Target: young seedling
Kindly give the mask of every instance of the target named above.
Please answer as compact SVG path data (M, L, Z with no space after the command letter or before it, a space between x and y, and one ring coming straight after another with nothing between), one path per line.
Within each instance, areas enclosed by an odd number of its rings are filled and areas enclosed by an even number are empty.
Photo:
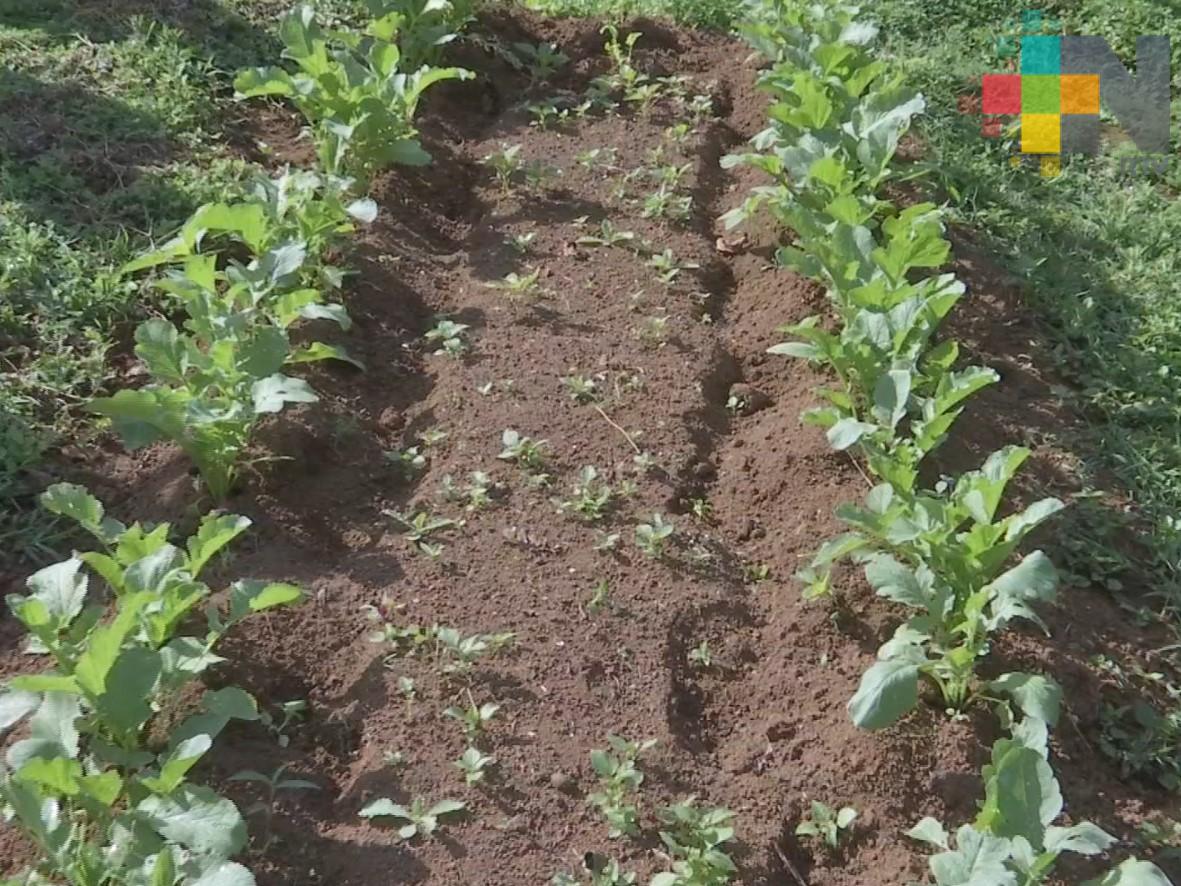
M587 170L592 171L598 168L609 169L615 168L618 158L617 148L612 147L608 148L595 148L579 153L575 158L576 162Z
M543 189L562 174L559 168L539 160L534 160L526 164L523 168L526 183L529 188L535 190Z
M691 164L687 163L680 166L669 164L659 166L652 171L653 177L662 187L673 189L679 187L682 181L691 169Z
M665 543L673 534L675 530L674 524L666 520L662 514L654 513L648 522L638 524L635 528L635 540L638 547L648 556L654 559L663 556Z
M398 469L405 479L411 480L425 469L427 464L427 458L421 451L419 447L409 447L402 450L388 450L383 452L383 456L387 462Z
M280 792L319 790L319 785L307 780L283 777L288 764L281 764L269 775L252 770L239 771L229 777L229 781L257 783L264 787L264 797L247 808L246 815L262 815L265 838L259 851L265 852L270 846L274 838L272 824L275 806Z
M693 133L693 129L691 124L685 122L681 122L668 127L664 132L665 139L675 146L679 147L684 145Z
M723 808L697 808L694 796L661 810L658 814L662 827L660 835L673 862L672 871L657 874L650 882L651 886L723 886L731 881L738 869L723 847L734 837L733 813Z
M477 785L483 781L489 768L497 763L495 758L484 754L476 748L469 746L458 760L453 763L464 775L465 783L469 786Z
M466 809L466 804L457 800L444 800L427 807L426 802L419 798L415 798L409 807L398 804L387 798L381 798L367 805L358 814L365 819L382 818L392 818L406 823L398 828L398 836L404 840L410 840L417 836L431 837L440 826L440 819L460 812Z
M593 549L598 552L605 553L615 552L618 548L622 537L619 533L609 533L598 529Z
M713 101L711 96L702 94L698 94L693 96L691 100L687 103L686 109L696 121L706 120L714 115Z
M382 760L383 764L392 769L399 769L405 767L408 762L406 756L400 750L388 750L383 753Z
M624 871L616 859L606 859L595 853L588 853L584 863L584 869L590 878L586 886L637 886L637 874ZM550 886L584 886L582 880L566 872L560 872L551 879Z
M569 62L569 58L552 43L544 43L532 44L524 42L513 43L512 49L515 55L523 65L527 67L530 75L530 87L547 82L555 73Z
M856 810L849 805L836 810L820 801L812 800L809 814L796 826L795 835L821 839L831 849L837 848L842 835L850 829L857 816Z
M450 706L443 711L444 715L459 722L469 743L473 742L484 732L486 727L500 709L500 705L490 702L477 706L469 693L469 703L468 707Z
M704 640L689 652L687 657L690 664L702 669L707 669L711 668L713 663L712 654L707 640Z
M592 615L597 615L606 609L612 608L610 582L606 579L600 579L595 585L592 591L591 596L584 608L587 614Z
M397 683L399 692L407 702L408 706L412 704L417 698L417 687L413 678L404 675L399 677Z
M690 506L692 515L704 524L712 524L713 520L713 506L705 497L691 499Z
M506 192L511 189L513 177L523 169L523 161L520 156L521 144L509 146L503 144L499 151L493 152L485 156L482 162L494 171L502 190Z
M538 235L536 231L533 231L521 234L515 234L509 235L504 242L519 255L526 255L531 249Z
M467 487L461 490L455 482L451 475L445 475L442 479L440 486L440 493L448 502L464 502L466 510L470 512L481 510L492 504L491 493L495 486L492 480L484 471L474 471L469 475L470 479Z
M671 249L666 249L662 252L653 254L646 263L657 272L659 281L666 286L671 286L683 271L700 268L699 264L692 262L680 262L674 255Z
M580 471L578 480L572 488L572 498L565 500L554 501L560 513L575 516L589 523L593 523L603 518L609 510L613 497L613 491L609 485L603 482L597 469L592 466L584 466Z
M540 286L539 281L542 272L540 268L535 268L530 272L522 275L515 272L509 272L502 280L484 284L489 288L500 290L506 294L511 301L533 301L543 296L544 292Z
M744 571L746 580L752 583L758 583L769 580L771 573L771 567L767 564L763 563L755 564L745 564Z
M437 349L433 351L433 355L446 355L455 358L460 357L469 350L470 346L467 340L466 335L469 325L444 319L438 321L424 336L428 343L438 345Z
M437 427L430 427L420 432L418 436L419 441L426 449L433 449L439 447L448 439L449 433Z
M464 636L456 628L438 627L433 631L436 644L436 653L441 662L441 673L447 676L458 674L463 675L470 673L476 661L486 655L494 655L511 646L515 639L515 634L511 632L504 632L492 634L476 634Z
M268 712L264 711L260 712L259 720L275 737L279 747L285 748L289 745L290 737L286 732L289 727L303 721L306 715L308 704L306 700L298 699L280 703L279 708L280 719L276 723L276 718Z
M652 315L644 318L634 331L636 338L646 347L653 349L658 349L666 345L669 337L668 328L669 316Z
M569 111L565 109L560 109L551 102L542 102L528 105L527 110L533 118L529 126L544 131L565 121L569 115Z
M548 440L535 440L512 429L506 429L502 434L502 450L497 457L501 460L514 462L527 471L533 473L539 472L545 467L544 460L544 451L548 446Z
M599 399L597 384L593 379L580 375L571 375L573 376L562 377L561 381L571 398L575 403L583 405L595 402Z
M446 518L435 517L426 511L419 511L411 516L392 510L383 510L382 514L393 519L405 527L403 537L419 551L432 559L437 559L441 554L443 549L441 545L430 543L428 540L433 534L463 525L459 522Z
M609 837L613 839L624 835L633 836L638 834L638 809L629 797L638 790L644 779L644 774L635 766L640 754L654 746L655 740L634 743L614 735L608 735L609 750L593 750L590 755L592 767L599 780L599 790L588 795L587 802L599 809L609 824Z
M683 221L689 218L692 210L692 198L687 195L678 195L667 186L662 184L656 191L652 192L645 197L641 215L645 218L667 218L679 221Z
M619 230L609 219L604 219L600 224L598 234L579 237L575 242L579 245L597 247L613 247L625 244L631 244L637 242L637 236L634 232Z

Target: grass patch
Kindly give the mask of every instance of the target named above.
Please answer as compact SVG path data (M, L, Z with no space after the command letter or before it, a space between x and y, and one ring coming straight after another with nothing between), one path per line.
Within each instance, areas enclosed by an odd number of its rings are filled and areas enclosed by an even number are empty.
M993 42L1018 11L1011 3L984 0L947 6L903 0L885 0L873 7L890 49L928 99L929 115L922 126L941 185L954 196L959 221L984 233L1010 270L1026 282L1026 295L1042 317L1059 370L1073 383L1075 405L1090 422L1086 440L1074 441L1093 467L1113 472L1137 504L1136 523L1146 543L1148 568L1152 589L1169 615L1181 615L1181 418L1181 301L1175 297L1177 268L1181 268L1181 207L1175 198L1181 179L1176 157L1163 180L1120 177L1119 158L1133 146L1114 138L1098 158L1065 158L1061 177L1043 180L1033 168L1011 168L1008 161L1016 149L1012 142L982 139L979 118L958 114L956 96L977 91L980 74L1003 70ZM1116 5L1087 2L1046 4L1042 12L1059 19L1068 33L1103 35L1127 63L1134 63L1136 35L1166 33L1172 38L1175 72L1181 71L1181 24L1164 3L1145 0ZM1105 528L1090 508L1086 520L1113 567L1131 565L1112 548L1112 532L1122 521L1109 513Z

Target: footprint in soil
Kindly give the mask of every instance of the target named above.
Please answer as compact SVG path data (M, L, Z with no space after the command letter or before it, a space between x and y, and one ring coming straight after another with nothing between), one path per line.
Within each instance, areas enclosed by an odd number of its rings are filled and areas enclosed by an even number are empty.
M666 716L670 731L680 746L693 753L710 752L716 748L715 725L710 711L711 693L707 684L737 679L756 658L744 639L745 630L754 626L755 618L749 607L742 601L720 601L680 613L669 626L664 659L670 675L670 684L666 702ZM706 664L689 656L704 643L708 644L710 661Z

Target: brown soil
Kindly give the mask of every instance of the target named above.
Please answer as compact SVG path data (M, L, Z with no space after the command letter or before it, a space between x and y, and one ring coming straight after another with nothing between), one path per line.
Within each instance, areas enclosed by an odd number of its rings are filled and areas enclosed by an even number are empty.
M717 159L764 125L744 45L642 21L639 58L650 71L688 75L720 112L679 149L665 145L667 162L689 163L693 218L675 225L640 217L641 183L621 198L613 187L657 148L676 117L668 103L537 131L519 104L566 90L579 92L602 67L602 39L593 23L544 20L516 13L487 19L475 31L505 40L554 40L574 60L559 81L528 93L526 79L471 46L460 51L481 80L439 91L428 105L424 127L436 163L420 173L391 172L375 184L382 215L361 240L347 299L357 326L345 341L368 371L316 370L320 405L286 413L264 432L264 449L287 460L259 466L232 505L257 524L223 572L299 581L310 591L305 606L251 621L221 649L230 661L215 681L243 685L267 705L304 697L311 710L282 750L262 728L233 728L220 739L208 776L217 782L245 767L269 772L281 762L322 789L279 798L269 852L249 860L263 884L541 884L591 851L613 854L646 879L663 866L653 810L691 794L736 813L741 884L796 884L784 858L813 886L899 883L924 876L925 857L900 834L926 813L955 824L972 817L980 791L978 772L997 730L988 711L956 723L928 705L895 728L869 735L850 724L844 704L898 616L850 577L846 610L803 604L792 574L838 526L832 511L867 489L856 466L797 419L821 379L805 366L765 355L779 325L825 309L816 286L768 265L775 232L752 230L750 243L719 249L716 217L739 201L756 177L721 171ZM1050 616L1053 639L1017 630L1004 637L985 667L998 673L1018 665L1047 671L1065 684L1068 713L1054 738L1054 758L1070 811L1127 838L1140 819L1172 802L1148 785L1123 782L1093 741L1103 686L1089 656L1132 657L1145 641L1103 594L1069 588ZM1001 368L1005 382L979 397L939 466L960 469L1005 442L1040 442L1031 487L1074 489L1067 455L1044 440L1070 419L1056 406L1019 293L964 242L956 267L974 287L955 321L973 356ZM514 631L515 649L479 664L469 688L475 700L502 704L485 743L499 765L487 787L467 790L452 763L466 747L459 726L440 712L468 697L421 659L384 660L363 608L395 599L398 624L443 624L468 632ZM123 518L192 520L192 485L185 460L166 446L128 457L112 439L73 470ZM584 796L595 786L587 757L610 733L659 742L642 761L644 839L613 841ZM595 552L593 529L554 512L583 464L639 487L602 526L623 538L616 554ZM463 798L470 810L433 840L407 843L356 815L366 801ZM668 288L630 251L575 246L581 216L612 222L701 265ZM796 839L792 832L809 798L857 807L853 839L832 854ZM446 536L440 563L415 553L383 510L417 506L467 522ZM548 187L501 191L479 158L516 142L524 155L562 170ZM496 458L506 428L549 441L550 490L531 488L521 470ZM486 470L503 490L493 508L468 515L436 494L445 474L464 482L472 470ZM382 457L431 427L447 432L424 473L408 482ZM421 337L440 313L470 325L474 348L462 361L430 354ZM632 543L634 525L657 510L676 520L676 544L662 561L645 558ZM486 283L537 265L549 296L534 305L513 304ZM598 379L602 410L572 402L559 379L576 372ZM574 157L590 147L617 148L622 171L587 172ZM296 145L289 117L271 112L259 136L273 146ZM635 332L648 316L668 316L667 342L647 345ZM590 616L584 606L599 579L611 582L613 609ZM531 256L520 259L503 243L507 235L536 231ZM694 668L687 653L704 640L713 652L712 668ZM736 415L725 408L734 384L752 406ZM691 516L694 497L713 503L711 523ZM415 679L418 699L408 704L397 687L401 675ZM655 456L656 467L637 473L633 445ZM0 831L0 853L19 862L23 851ZM11 620L0 620L0 649L16 646ZM247 806L251 789L231 782L222 788ZM408 760L401 770L383 765L383 754L397 750ZM746 566L767 565L769 581L747 581ZM23 665L14 652L0 662L0 674Z

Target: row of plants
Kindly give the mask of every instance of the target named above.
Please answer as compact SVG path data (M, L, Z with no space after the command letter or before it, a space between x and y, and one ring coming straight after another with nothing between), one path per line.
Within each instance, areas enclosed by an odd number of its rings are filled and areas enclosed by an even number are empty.
M9 596L7 605L29 634L25 650L51 662L46 670L11 678L0 693L0 736L25 723L28 735L10 744L0 770L0 808L36 845L38 860L11 884L67 882L79 886L250 886L255 877L233 858L247 842L246 822L233 802L189 777L221 731L233 720L268 722L253 697L236 687L184 694L207 669L225 660L213 650L229 630L254 613L297 603L304 594L292 584L237 580L215 601L200 572L251 524L245 517L211 511L182 547L171 544L169 524L127 526L106 515L102 504L81 487L58 483L42 496L42 506L93 535L100 547L47 567L27 579L29 594ZM285 96L306 116L320 168L259 178L241 200L203 204L168 243L126 265L124 275L153 271L170 311L142 323L135 331L135 351L151 381L92 401L89 409L108 418L130 450L169 439L193 461L209 496L220 504L230 495L260 419L292 404L318 400L309 383L287 373L299 365L329 359L364 367L340 344L291 338L295 324L327 321L347 332L351 318L337 297L347 273L339 263L347 235L376 218L376 203L363 194L372 175L387 164L428 164L413 122L421 95L435 82L473 76L465 71L430 64L471 14L440 0L370 0L371 20L362 32L323 29L309 5L291 10L279 27L285 57L296 69L243 70L235 80L238 97ZM205 630L191 633L203 607Z
M959 828L953 841L933 819L921 822L910 834L940 848L929 864L938 884L1030 884L1044 882L1062 851L1100 854L1116 841L1091 823L1054 827L1063 803L1048 762L1048 733L1058 717L1062 691L1042 674L1007 673L990 680L977 673L997 634L1018 618L1046 628L1034 605L1054 600L1058 573L1041 550L1017 557L1024 538L1064 505L1048 497L1017 511L1002 507L1006 487L1031 452L1012 445L990 455L979 469L925 486L923 460L945 440L971 395L1000 379L992 368L961 365L958 344L937 332L966 289L953 273L939 272L951 256L941 210L931 202L902 207L882 195L907 179L894 161L900 141L925 104L872 49L878 29L841 1L750 0L742 34L768 62L758 85L771 96L770 125L751 140L751 150L724 158L723 165L756 167L772 179L723 219L731 227L764 212L794 235L791 243L778 249L776 262L824 285L832 312L783 327L789 340L769 350L825 368L837 383L817 391L824 404L804 412L803 421L823 428L833 449L859 455L875 483L862 505L841 505L836 514L850 529L824 544L801 575L807 598L837 597L833 569L844 560L858 564L877 595L914 612L880 649L847 707L854 723L870 731L890 726L917 705L922 681L932 684L949 713L958 716L973 702L991 702L1011 736L998 742L984 774L986 797L975 823ZM1130 859L1096 882L1104 884L1167 884L1156 865Z

